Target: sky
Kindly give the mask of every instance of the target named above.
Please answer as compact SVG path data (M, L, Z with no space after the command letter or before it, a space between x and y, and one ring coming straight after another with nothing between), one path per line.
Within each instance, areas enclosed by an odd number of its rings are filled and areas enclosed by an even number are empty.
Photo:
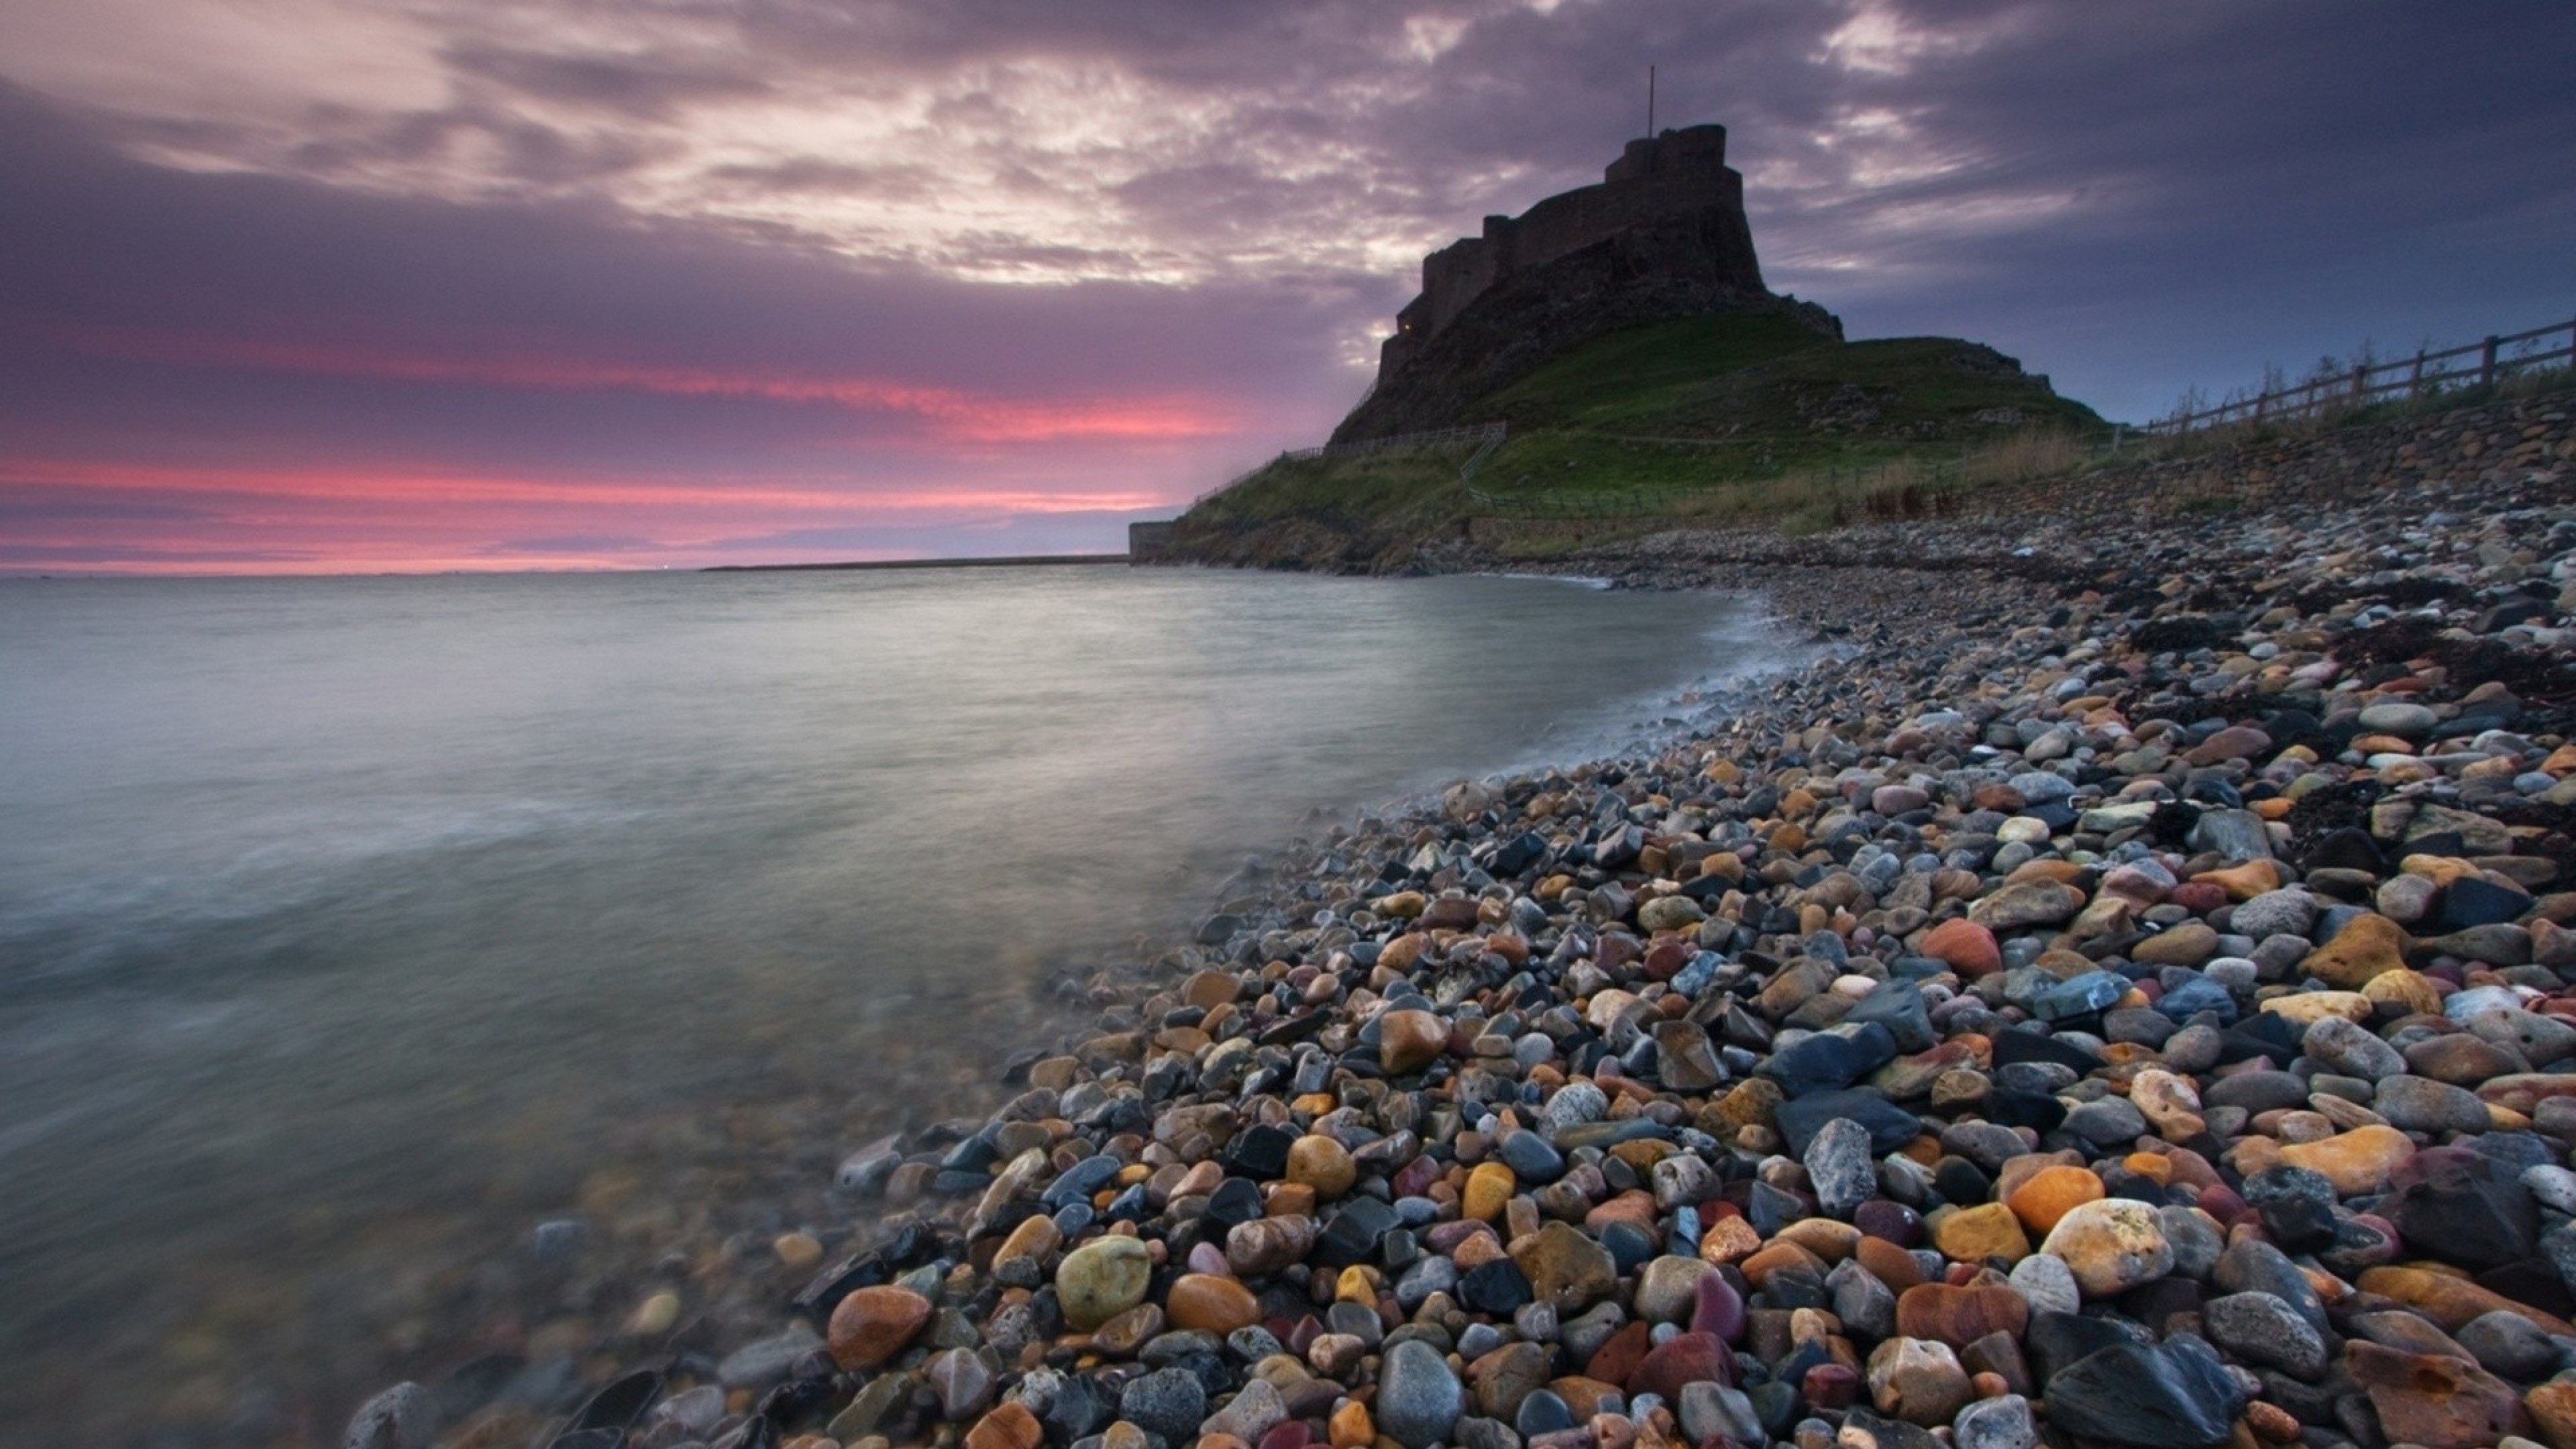
M1661 124L1724 123L1768 283L1837 311L1853 337L1946 334L1990 342L2109 416L2133 420L2367 343L2385 354L2576 317L2576 9L2554 0L2426 5L2365 0L264 0L0 0L0 572L264 573L593 568L1119 550L1128 520L1160 516L1278 450L1318 441L1361 392L1424 252L1598 173L1644 125L1644 71L1656 65Z

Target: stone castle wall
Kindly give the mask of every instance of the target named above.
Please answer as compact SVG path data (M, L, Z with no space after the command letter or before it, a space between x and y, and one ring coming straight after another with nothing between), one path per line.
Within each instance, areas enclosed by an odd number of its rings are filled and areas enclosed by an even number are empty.
M1381 349L1381 380L1404 368L1472 303L1504 282L1583 249L1643 228L1715 219L1718 224L1700 228L1711 235L1746 237L1740 251L1729 244L1723 268L1738 287L1757 294L1763 287L1742 219L1742 178L1724 164L1724 127L1705 125L1661 132L1656 138L1631 140L1621 158L1606 169L1604 182L1544 199L1519 217L1487 216L1482 236L1463 239L1424 258L1422 293L1399 313L1397 329Z

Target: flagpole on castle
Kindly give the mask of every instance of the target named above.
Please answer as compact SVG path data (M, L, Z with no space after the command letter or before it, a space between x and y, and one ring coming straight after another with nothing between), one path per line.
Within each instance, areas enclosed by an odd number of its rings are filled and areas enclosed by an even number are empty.
M1650 140L1655 134L1655 66L1649 65L1649 86L1646 135Z

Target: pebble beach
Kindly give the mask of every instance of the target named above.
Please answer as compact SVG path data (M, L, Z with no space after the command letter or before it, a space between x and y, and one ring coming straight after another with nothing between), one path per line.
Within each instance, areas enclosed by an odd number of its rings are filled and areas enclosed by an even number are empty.
M1863 525L1815 539L1668 533L1561 560L1623 586L1749 589L1816 661L1742 687L1678 738L1615 759L1453 786L1409 813L1361 819L1279 850L1169 949L1062 984L1053 1032L996 1043L951 1118L833 1145L800 1215L663 1285L590 1276L582 1291L615 1332L537 1374L532 1353L423 1368L357 1410L350 1449L551 1444L563 1449L1181 1449L1605 1449L1790 1444L1800 1449L2576 1445L2576 485L2576 431L2563 393L2363 429L2217 450L1985 501L1973 516ZM539 1255L585 1251L568 1222L540 1229Z

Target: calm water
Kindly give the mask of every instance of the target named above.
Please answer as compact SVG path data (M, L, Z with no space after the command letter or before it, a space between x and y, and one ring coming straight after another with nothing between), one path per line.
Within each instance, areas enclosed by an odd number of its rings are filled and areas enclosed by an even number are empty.
M1030 1006L1040 972L1110 963L1137 934L1184 927L1246 854L1293 833L1313 808L1344 814L1465 774L1587 754L1674 708L1684 687L1777 660L1743 606L1713 596L1624 594L1537 580L1360 581L1119 568L834 574L0 583L0 1356L0 1402L14 1427L143 1397L177 1420L258 1417L263 1373L322 1380L370 1334L427 1332L402 1314L440 1256L482 1251L571 1206L597 1166L659 1140L639 1125L814 1093L878 1103L931 1090L923 1064L989 1058L991 1021ZM854 1142L805 1143L823 1166Z

